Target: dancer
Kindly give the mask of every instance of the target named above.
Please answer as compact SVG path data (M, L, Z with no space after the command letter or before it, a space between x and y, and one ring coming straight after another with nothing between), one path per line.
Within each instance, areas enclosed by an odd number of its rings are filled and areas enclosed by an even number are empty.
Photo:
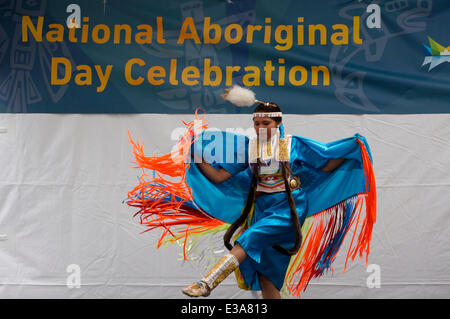
M285 135L280 107L274 103L258 101L250 90L236 86L222 95L225 99L239 106L249 106L258 103L253 113L253 124L257 138L252 139L229 132L211 132L223 138L224 143L219 145L230 152L227 140L237 138L245 141L233 150L233 161L212 157L208 151L208 130L196 135L192 124L173 155L180 154L184 157L190 152L195 162L179 167L181 182L187 195L162 178L155 180L144 187L153 197L145 198L146 206L141 206L141 216L152 216L153 220L141 222L153 228L160 227L165 229L162 237L170 234L173 240L204 232L223 225L229 226L224 237L225 246L230 250L202 279L184 288L182 292L192 297L207 296L229 275L235 271L239 286L244 289L261 290L264 298L280 298L280 290L286 283L291 294L299 295L313 277L320 277L330 267L350 226L360 217L364 201L365 215L356 246L350 248L347 258L368 253L372 229L376 216L376 201L375 184L368 145L363 137L357 134L353 137L325 144L295 135ZM168 163L164 161L165 171L160 164L163 157L146 158L140 146L133 143L137 162L142 166L160 172L167 171ZM181 224L187 225L184 235L175 235L169 228ZM187 136L195 138L190 149L186 141ZM176 195L177 200L168 200L168 194ZM129 199L136 198L136 192L131 192ZM169 202L173 205L171 209L166 209Z

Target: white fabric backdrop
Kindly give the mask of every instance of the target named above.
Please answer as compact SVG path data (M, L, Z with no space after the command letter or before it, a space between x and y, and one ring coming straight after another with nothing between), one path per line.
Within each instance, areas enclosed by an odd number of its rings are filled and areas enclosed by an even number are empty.
M133 137L145 142L144 147L147 154L162 154L170 151L175 142L170 139L173 129L194 118L189 115L140 114L136 115L100 115L2 114L0 121L0 298L185 298L179 288L200 278L203 271L191 264L178 261L181 250L176 246L155 250L159 231L140 234L144 229L132 216L136 210L122 203L128 191L136 185L139 172L131 167L133 159L127 133L128 128ZM372 273L366 271L365 262L357 259L342 273L346 251L341 251L334 265L334 272L312 281L302 298L449 298L450 291L450 114L431 115L286 115L284 121L287 133L300 135L326 142L350 136L358 131L367 138L373 154L378 196L378 219L374 229L369 263L380 266L381 288L369 288L366 281ZM211 128L251 128L251 115L206 115ZM253 298L253 294L237 288L234 277L230 277L212 293L211 298ZM69 288L67 284L74 272L68 265L79 265L81 288Z

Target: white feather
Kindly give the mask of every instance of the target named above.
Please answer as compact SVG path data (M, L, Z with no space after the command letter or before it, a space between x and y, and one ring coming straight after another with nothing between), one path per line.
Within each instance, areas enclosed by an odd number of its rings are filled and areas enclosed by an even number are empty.
M241 87L237 85L234 85L230 90L224 99L239 107L251 107L255 102L255 93L252 91L248 89Z

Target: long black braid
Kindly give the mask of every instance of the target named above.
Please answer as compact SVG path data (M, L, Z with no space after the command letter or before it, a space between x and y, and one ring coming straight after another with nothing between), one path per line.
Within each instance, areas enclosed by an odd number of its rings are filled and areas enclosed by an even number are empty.
M292 256L296 254L300 248L302 243L301 225L299 221L296 209L295 202L292 195L292 191L289 184L288 176L288 170L287 165L290 165L285 162L280 162L281 165L284 182L289 204L290 208L290 213L292 222L295 229L295 233L296 237L294 246L289 250L277 244L272 247L281 253Z
M258 164L253 165L253 172L250 190L248 194L246 204L242 213L240 217L229 227L224 236L224 243L227 249L231 250L233 247L230 242L230 240L234 233L244 222L247 218L250 212L255 199L257 182L258 182L258 173L259 159L258 160Z

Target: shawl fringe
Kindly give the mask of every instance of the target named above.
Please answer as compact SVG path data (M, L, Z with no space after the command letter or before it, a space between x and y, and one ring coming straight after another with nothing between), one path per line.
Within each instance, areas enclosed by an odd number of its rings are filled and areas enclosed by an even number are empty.
M183 239L183 257L186 261L186 244L188 236L193 236L197 234L202 234L224 224L223 222L210 216L199 208L195 208L188 204L193 202L192 191L186 181L186 174L191 162L187 160L190 155L190 149L197 137L196 132L200 129L207 129L208 125L206 120L198 116L198 109L195 113L195 120L188 123L182 121L186 127L185 132L178 142L173 152L160 156L146 156L143 149L143 143L140 144L138 138L135 143L128 131L129 139L132 146L136 167L143 172L138 179L140 183L127 194L127 205L140 209L133 216L139 216L141 224L149 227L143 233L160 227L163 231L158 241L157 249L165 242L173 242ZM146 173L147 169L153 171L153 176Z
M311 279L320 277L330 268L333 272L332 264L349 230L353 229L353 234L347 255L344 269L345 273L349 257L353 261L358 254L362 258L366 253L366 267L368 263L373 226L376 221L376 190L375 179L372 164L368 153L362 141L358 140L361 150L367 192L356 195L334 206L307 218L302 228L304 240L298 254L292 258L286 275L285 282L289 294L300 297L300 293L306 289ZM359 234L355 242L355 236L359 230Z

